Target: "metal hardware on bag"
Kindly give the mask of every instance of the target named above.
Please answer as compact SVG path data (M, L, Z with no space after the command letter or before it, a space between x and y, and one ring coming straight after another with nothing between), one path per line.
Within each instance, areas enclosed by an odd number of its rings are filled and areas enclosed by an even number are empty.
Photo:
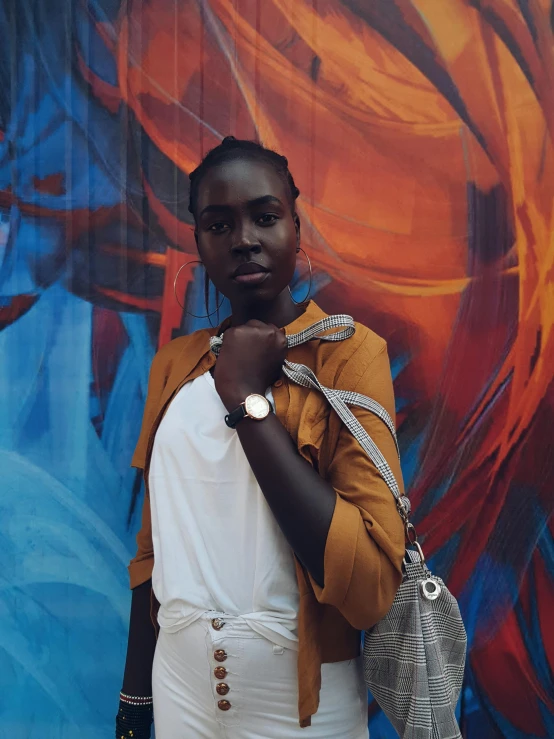
M405 531L406 539L412 546L416 544L418 540L416 530L413 524L406 520L405 523Z
M439 596L441 592L441 587L433 578L429 577L426 579L421 581L419 585L422 596L426 599L430 601L436 600Z
M409 499L405 496L399 496L396 501L398 510L401 516L406 523L407 523L409 515L411 511L411 504Z
M426 560L421 547L419 543L416 538L412 545L416 548L421 560L421 565L426 565Z
M402 519L405 525L408 524L408 517L409 513L402 497L396 498L396 503L398 512Z

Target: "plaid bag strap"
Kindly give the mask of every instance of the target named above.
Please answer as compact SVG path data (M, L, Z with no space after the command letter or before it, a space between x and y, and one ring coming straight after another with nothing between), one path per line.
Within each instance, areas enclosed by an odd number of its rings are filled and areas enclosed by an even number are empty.
M335 342L344 340L350 338L355 332L355 323L352 317L344 314L339 314L326 317L316 322L305 329L295 334L287 335L287 342L289 349L312 340L330 341ZM322 333L333 329L339 329L329 334Z
M355 332L355 323L352 317L345 315L332 315L318 321L299 332L295 334L286 335L288 348L292 348L310 341L315 340L336 342L344 340L351 337ZM217 356L223 340L223 336L214 336L210 338L210 349ZM332 329L339 329L329 334L323 333Z

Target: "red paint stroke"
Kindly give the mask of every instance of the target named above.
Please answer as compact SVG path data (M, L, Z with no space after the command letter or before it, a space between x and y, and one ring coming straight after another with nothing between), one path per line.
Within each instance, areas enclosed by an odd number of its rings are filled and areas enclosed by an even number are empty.
M11 298L9 305L5 306L0 306L0 330L6 327L17 320L27 312L35 304L39 297L39 295L19 295Z
M39 193L55 196L61 196L66 194L65 178L63 173L54 173L42 178L33 175L33 186Z
M484 647L472 649L470 661L476 678L493 706L516 728L527 735L546 737L546 731L541 718L540 701L547 705L553 703L537 679L522 638L521 631L514 612L510 612L494 637ZM498 678L505 675L505 679Z
M77 57L79 69L84 79L89 85L94 96L113 114L117 113L121 102L121 96L119 88L103 80L94 73L88 66L80 54Z
M135 296L118 291L97 286L96 290L107 297L124 305L131 306L146 311L161 312L162 304L162 297L150 298Z

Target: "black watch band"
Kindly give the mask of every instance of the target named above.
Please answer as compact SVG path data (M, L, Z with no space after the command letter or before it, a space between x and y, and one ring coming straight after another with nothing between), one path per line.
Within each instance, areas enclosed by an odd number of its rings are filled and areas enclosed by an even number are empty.
M228 427L234 429L239 422L246 416L246 410L244 402L224 417L225 422Z
M228 427L234 429L241 420L246 417L252 418L256 421L260 421L267 417L273 409L271 404L267 398L263 395L254 393L247 396L244 402L224 417L225 422Z

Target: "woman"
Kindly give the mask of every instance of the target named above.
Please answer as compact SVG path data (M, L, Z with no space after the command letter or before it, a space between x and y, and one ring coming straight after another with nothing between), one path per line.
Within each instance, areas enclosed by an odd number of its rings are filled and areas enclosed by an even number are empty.
M392 495L352 435L330 411L323 396L288 382L282 373L284 358L311 366L322 384L356 391L374 398L394 415L394 399L385 342L359 323L353 337L337 343L312 341L287 350L286 336L300 331L326 315L313 303L296 305L288 288L300 249L300 222L294 205L299 194L285 158L255 143L228 138L210 152L191 176L190 205L200 259L218 291L229 299L233 315L216 331L202 330L168 343L153 360L142 430L132 463L144 472L146 493L137 555L130 564L132 599L128 652L116 736L149 736L153 708L157 739L199 738L254 739L308 737L315 739L360 739L367 736L366 694L360 664L360 631L379 621L389 610L399 584L404 546L403 528ZM363 410L355 412L400 479L399 463L392 437L382 421ZM224 338L217 360L210 348L210 338L218 332Z

